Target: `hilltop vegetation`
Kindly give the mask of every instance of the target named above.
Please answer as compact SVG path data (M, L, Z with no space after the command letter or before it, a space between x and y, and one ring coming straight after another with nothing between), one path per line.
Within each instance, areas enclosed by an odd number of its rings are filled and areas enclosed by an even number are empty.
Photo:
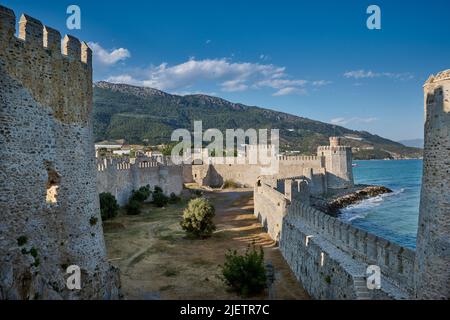
M421 157L421 150L407 147L399 143L366 132L356 131L309 119L267 109L230 102L220 98L203 95L176 96L155 89L100 82L94 85L94 130L97 141L112 139L126 139L127 143L136 144L141 144L147 141L151 144L169 143L173 130L181 128L193 130L193 121L198 120L203 120L203 129L216 128L221 130L242 128L246 130L250 128L259 129L280 129L280 150L297 151L304 154L314 154L318 145L327 145L329 136L338 135L344 137L343 142L348 145L366 150L366 148L375 149L371 153L375 158L398 157ZM358 158L358 151L354 156Z

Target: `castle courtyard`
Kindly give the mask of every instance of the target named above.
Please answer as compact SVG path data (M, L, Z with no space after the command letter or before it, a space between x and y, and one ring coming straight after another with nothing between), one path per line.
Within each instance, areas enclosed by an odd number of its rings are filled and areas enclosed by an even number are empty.
M189 240L179 226L185 202L162 209L147 205L140 216L131 216L121 215L111 221L104 222L106 244L110 262L121 269L122 291L126 299L197 299L235 299L240 298L227 290L226 285L217 277L220 273L219 265L223 263L225 254L230 249L242 252L253 243L264 248L265 261L273 264L275 272L275 280L270 296L276 299L309 299L308 295L298 282L273 241L264 230L253 214L253 190L237 189L239 190L206 192L205 196L211 200L216 209L215 221L217 230L211 238L203 240ZM269 293L267 289L261 296L249 298L269 299Z

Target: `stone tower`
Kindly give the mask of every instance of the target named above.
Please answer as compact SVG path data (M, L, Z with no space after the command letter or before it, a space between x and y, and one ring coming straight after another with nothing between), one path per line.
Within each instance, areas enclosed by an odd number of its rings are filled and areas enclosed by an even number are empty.
M425 102L425 133L424 164L417 243L415 269L415 275L416 295L418 299L450 299L450 100L450 69L429 78L424 86Z
M323 158L324 166L327 172L327 179L328 187L334 189L346 188L353 187L354 183L352 167L352 152L351 147L343 146L341 144L340 137L330 137L330 146L321 146L318 148L317 155Z
M22 15L19 22L19 38L15 37L16 18L13 10L0 6L0 215L0 299L113 299L119 296L119 282L118 273L107 261L97 192L92 123L92 52L86 44L71 36L65 36L61 47L61 34L28 15ZM77 265L81 270L81 290L69 290L66 285L67 277L67 266Z

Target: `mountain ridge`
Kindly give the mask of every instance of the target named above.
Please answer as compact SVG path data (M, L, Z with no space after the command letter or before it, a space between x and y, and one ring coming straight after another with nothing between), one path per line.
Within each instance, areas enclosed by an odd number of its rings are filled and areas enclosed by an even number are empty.
M127 143L142 144L145 140L152 144L169 143L172 132L176 129L184 129L193 130L193 121L202 120L204 130L211 128L217 128L223 132L227 129L280 129L280 150L285 151L295 151L306 154L314 154L318 145L328 145L328 137L336 135L343 137L343 143L354 147L355 153L355 158L370 159L412 157L420 157L421 151L364 131L358 131L270 109L230 102L222 98L199 94L181 96L167 93L161 90L124 84L116 84L103 81L94 83L94 129L96 140L125 139Z

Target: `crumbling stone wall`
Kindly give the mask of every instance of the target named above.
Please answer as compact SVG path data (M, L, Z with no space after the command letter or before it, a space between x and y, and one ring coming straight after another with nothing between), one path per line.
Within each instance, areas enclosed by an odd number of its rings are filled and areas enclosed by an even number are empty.
M92 123L92 52L86 44L71 36L64 37L61 53L61 37L58 31L42 25L40 21L26 15L20 18L19 38L15 37L16 16L12 10L0 6L0 226L0 299L113 299L119 297L119 273L107 262L95 178L95 165ZM66 267L77 264L81 269L81 290L69 291L66 286Z
M424 86L425 100L425 133L424 166L417 242L416 271L416 294L418 299L450 299L450 69L429 78Z

